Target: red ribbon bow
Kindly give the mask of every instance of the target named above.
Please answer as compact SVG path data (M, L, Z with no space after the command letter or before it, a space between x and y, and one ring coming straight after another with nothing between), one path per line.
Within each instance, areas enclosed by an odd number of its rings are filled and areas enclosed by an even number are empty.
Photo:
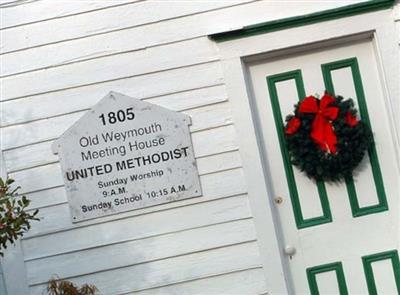
M331 122L337 118L339 112L339 108L334 106L329 106L336 100L326 92L325 92L324 96L319 100L313 96L309 96L304 99L301 103L299 107L299 113L312 113L316 114L312 126L310 135L314 142L318 144L322 150L330 153L335 154L336 150L337 138L333 126Z

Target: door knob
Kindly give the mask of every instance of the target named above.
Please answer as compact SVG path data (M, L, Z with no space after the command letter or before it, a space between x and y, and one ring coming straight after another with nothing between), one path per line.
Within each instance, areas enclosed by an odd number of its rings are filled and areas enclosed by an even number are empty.
M293 256L296 252L296 248L290 245L286 245L284 249L284 253L289 256Z

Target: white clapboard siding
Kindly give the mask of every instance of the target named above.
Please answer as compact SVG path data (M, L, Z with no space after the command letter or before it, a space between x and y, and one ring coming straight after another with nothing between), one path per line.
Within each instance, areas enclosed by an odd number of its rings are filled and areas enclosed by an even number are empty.
M28 280L30 284L38 284L46 282L55 272L60 278L69 278L101 271L135 265L149 261L154 261L176 256L227 246L239 243L247 242L256 240L256 236L254 226L252 219L246 219L227 223L186 230L153 237L113 244L101 247L97 247L77 252L68 253L29 261L26 264ZM146 249L146 251L138 251L138 249ZM75 265L81 265L77 269Z
M203 157L209 155L230 151L237 149L238 147L236 140L236 133L235 129L233 125L230 125L198 132L192 134L192 140L195 157Z
M123 0L101 1L68 1L68 5L62 1L47 0L35 1L5 0L1 2L1 27L4 28L23 25L24 24L32 23L45 20L68 16L115 6L123 4L136 2L141 0Z
M119 294L137 290L165 285L172 283L195 279L214 274L218 274L236 270L252 268L260 266L258 248L256 242L250 242L227 247L219 248L212 250L174 257L169 259L160 260L118 269L101 272L72 279L76 283L90 282L95 284L103 294ZM44 286L40 285L31 288L31 295L41 294Z
M53 154L51 151L51 145L53 141L40 142L42 143L33 144L19 148L10 150L4 152L5 163L7 167L7 171L11 173L24 169L28 169L37 166L42 165L46 165L52 163L58 162L58 155Z
M64 186L57 186L59 187L47 188L44 190L39 191L27 194L25 194L31 201L30 207L32 210L39 209L44 207L48 207L57 205L62 204L67 202L67 199Z
M47 94L38 96L30 97L7 101L1 103L1 126L5 126L23 123L68 113L80 111L88 109L103 97L97 97L97 99L93 96L86 97L75 89L63 92ZM154 103L178 111L193 108L226 100L227 98L224 85L214 85L216 80L215 73L210 72L215 67L211 67L209 74L204 72L204 65L199 66L194 66L191 75L194 81L198 81L198 85L181 85L181 87L196 87L194 88L183 88L174 93L160 93L160 95L155 94L151 97L142 97L140 93L136 93L136 97L142 99L147 99L149 103ZM169 83L181 83L183 78L178 75L171 77L167 77ZM63 104L61 107L56 105L61 99L68 100L69 104ZM148 83L152 83L157 77L151 74L148 78ZM180 69L178 71L184 75L186 70ZM40 104L40 109L36 106Z
M219 57L215 44L207 38L203 37L190 40L142 50L90 60L83 62L66 65L62 67L52 68L9 77L1 78L3 100L39 94L57 90L92 84L150 73L163 71L168 69L175 68L217 60ZM24 87L17 87L20 85L24 85Z
M221 66L218 62L209 63L181 68L118 80L50 93L22 99L20 104L16 99L16 106L13 101L5 103L1 108L5 118L6 122L12 123L20 121L28 121L42 117L51 116L68 113L90 108L102 98L111 90L123 93L129 96L141 99L171 94L171 96L164 99L158 98L162 101L174 100L174 94L184 91L219 85L223 82L223 76ZM206 90L200 97L205 97L208 95ZM38 105L41 106L40 110L36 110ZM190 101L196 100L194 96ZM25 106L27 100L31 101ZM210 91L211 95L216 92Z
M254 268L245 270L231 272L226 274L208 277L204 278L161 287L162 288L156 288L135 292L125 293L131 295L163 295L167 294L172 295L238 295L244 295L267 294L267 288L265 282L264 274L262 268Z
M96 11L84 14L78 14L65 18L60 18L45 22L39 22L29 25L12 28L1 31L2 43L3 43L2 50L3 53L39 46L46 44L59 42L65 40L75 39L138 26L187 15L192 15L197 13L216 9L237 4L245 3L252 0L232 0L228 1L147 1L137 2L132 5L125 5ZM51 31L46 28L50 23L52 27Z
M32 245L41 244L41 241L47 241L60 236L73 238L77 233L78 237L82 233L82 241L80 241L82 248L97 246L100 242L103 243L111 242L103 236L99 236L99 240L90 235L86 237L87 229L93 227L99 229L102 233L104 228L110 228L110 226L123 224L127 223L127 226L132 225L130 218L134 217L136 222L140 216L149 216L149 221L154 220L155 216L163 215L162 212L168 212L173 209L174 214L181 214L179 212L191 207L202 209L201 204L206 204L211 201L214 205L224 207L220 202L214 203L218 200L223 200L240 198L247 201L247 196L239 195L244 192L243 183L229 187L228 195L238 195L236 196L227 196L222 192L212 192L216 195L206 194L197 200L191 199L175 202L153 207L149 207L93 220L77 224L71 224L71 219L68 205L66 204L41 209L39 216L43 219L38 223L33 223L34 230L29 232L27 241L35 240ZM119 235L122 241L127 234L127 231L122 232L118 230L115 234ZM81 249L75 244L68 244L69 249ZM237 205L231 206L229 210L237 211ZM57 253L57 251L50 251L48 248L44 253ZM114 237L110 232L106 232L106 237ZM226 201L230 204L236 203L236 201ZM240 182L240 179L232 179ZM220 181L220 176L216 178ZM51 243L51 248L55 243ZM230 180L227 176L225 179ZM89 237L91 239L83 239ZM243 210L243 206L238 206L242 208Z
M1 149L6 150L45 141L53 140L57 138L84 115L83 111L78 113L75 113L64 116L60 116L48 119L45 119L26 124L21 124L3 128L1 130L1 134L2 140L1 145Z
M12 68L22 71L26 69L43 68L97 57L161 45L230 30L253 24L292 16L305 14L336 7L359 1L348 1L344 2L334 1L318 1L302 2L294 1L285 3L285 9L281 8L281 3L274 1L260 1L188 16L176 18L143 26L135 27L110 33L91 36L52 44L14 52L3 55L2 63L5 72L10 72ZM48 24L43 24L43 30L48 31ZM70 21L70 26L76 25Z
M2 128L2 149L6 150L39 142L46 141L58 138L61 135L71 126L83 116L87 112L86 111L36 121L29 124L21 124L8 127ZM190 127L190 132L196 132L207 129L228 125L232 123L232 119L229 102L204 107L185 112L192 117L192 124Z
M198 203L188 206L182 206L159 211L155 213L136 215L137 216L113 220L107 222L97 223L86 226L82 226L39 236L31 236L23 239L22 245L25 255L25 260L31 260L54 255L78 251L84 249L89 249L110 244L133 240L138 240L146 237L150 237L189 229L251 217L247 195L233 197L213 200L208 202ZM65 241L71 241L66 244Z
M188 114L192 119L192 124L190 127L190 132L196 132L204 130L232 124L233 122L230 104L231 103L226 102L220 103L193 109L182 112Z
M241 167L241 162L240 153L237 151L229 151L222 153L218 154L200 158L196 159L197 166L200 174L203 175Z
M241 169L236 169L218 173L205 175L201 177L203 196L198 198L193 198L177 202L173 202L162 205L141 209L119 214L78 223L72 224L71 219L69 205L65 203L60 205L42 208L40 211L41 221L33 224L31 229L26 236L31 236L47 234L56 232L85 226L92 223L105 222L115 219L142 213L147 212L153 212L159 210L164 210L179 206L184 206L220 198L224 198L232 196L246 193L246 186L243 177L243 173Z

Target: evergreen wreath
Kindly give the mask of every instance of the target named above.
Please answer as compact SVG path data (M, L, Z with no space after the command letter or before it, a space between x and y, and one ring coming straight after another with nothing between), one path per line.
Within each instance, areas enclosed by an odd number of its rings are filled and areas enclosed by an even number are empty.
M313 96L308 96L295 105L294 115L289 115L286 117L285 136L290 159L293 164L308 175L307 176L316 180L333 181L340 181L347 177L352 176L353 171L363 159L364 155L373 142L372 132L367 124L357 118L357 112L352 99L345 99L341 96L333 96L326 92L321 99Z

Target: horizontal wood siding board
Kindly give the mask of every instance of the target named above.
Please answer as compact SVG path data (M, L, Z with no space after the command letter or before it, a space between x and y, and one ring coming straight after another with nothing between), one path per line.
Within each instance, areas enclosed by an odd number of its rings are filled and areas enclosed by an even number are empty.
M13 149L37 143L56 139L66 131L71 126L79 120L84 115L83 111L78 113L75 113L64 116L60 116L49 119L44 119L30 123L11 126L2 128L1 131L2 142L1 148L4 150ZM23 134L19 134L22 130Z
M203 193L202 197L183 200L131 211L124 212L106 217L98 218L83 222L72 224L69 205L67 203L55 206L42 208L39 217L41 217L41 221L32 224L32 228L26 235L27 238L41 235L53 234L60 231L75 230L80 227L84 227L92 224L108 222L114 220L127 218L133 216L137 216L141 214L147 214L180 207L193 205L193 204L245 194L247 190L243 178L243 173L241 169L224 171L220 173L206 175L201 178ZM227 181L235 181L235 183L227 183ZM221 183L221 181L226 181L226 183Z
M123 93L129 96L142 99L154 98L153 103L161 102L166 103L179 98L182 105L185 102L181 101L186 99L188 93L180 94L181 92L213 86L220 85L224 82L220 63L215 62L203 64L191 66L140 76L65 90L55 92L12 101L2 102L1 110L6 124L10 124L43 118L59 115L78 111L91 108L95 104L111 90ZM204 91L202 97L208 96L208 90ZM38 110L37 105L44 105ZM194 96L190 101L196 100Z
M177 207L167 208L158 207L156 211L151 211L146 214L141 210L143 214L113 220L109 217L107 218L108 222L103 221L84 225L78 223L72 228L59 229L59 231L38 236L32 236L23 239L22 246L24 250L26 260L31 260L49 256L78 251L84 249L88 249L126 241L136 240L198 227L251 217L250 210L246 194L232 197L215 199ZM59 214L69 208L66 206L60 206L59 210L52 210ZM168 222L155 222L155 219L160 220L168 220ZM66 239L72 243L65 243ZM116 228L120 229L117 231L113 230ZM136 226L131 226L133 222Z
M200 174L203 175L211 174L224 171L238 168L242 167L240 153L236 150L233 151L229 151L205 157L199 158L196 160L198 169Z
M120 5L83 14L77 14L69 17L65 17L43 22L39 22L28 25L5 29L1 33L3 43L2 52L5 53L59 42L87 37L140 26L185 16L245 3L253 0L234 0L230 1L198 1L194 2L180 1L176 2L170 1L143 1L132 3L135 5ZM52 30L44 30L47 26L52 26ZM4 15L9 15L9 12Z
M95 224L102 224L113 221L157 212L157 213L177 208L181 208L220 199L224 199L238 196L246 193L246 187L242 178L243 174L241 170L231 170L223 173L204 176L202 183L204 193L202 197L178 201L164 204L157 206L148 207L125 212L100 218L92 219L84 222L71 224L70 209L68 204L62 204L41 209L41 221L33 224L30 232L26 234L26 238L37 238L66 231L77 231L78 228L83 228ZM236 183L230 185L215 182L215 181L227 180L236 181Z
M125 294L156 295L174 294L189 295L220 294L238 294L243 295L266 294L268 289L265 282L264 272L262 268L254 268L250 269L235 271L219 275L210 276L178 283L174 284L168 284L161 287L152 288L136 292L120 293L119 295Z
M43 68L120 53L135 50L148 48L209 35L214 33L241 28L249 24L258 23L268 20L273 20L341 6L340 2L325 1L317 2L289 2L285 4L285 10L281 9L279 2L263 1L258 1L250 3L178 18L123 30L119 30L111 33L92 36L49 45L36 47L3 55L2 66L4 73L18 72ZM42 29L47 30L48 24Z
M207 64L198 66L193 66L191 76L194 81L187 81L187 84L183 83L185 79L179 75L187 75L188 68L180 69L165 73L147 75L142 78L132 80L143 80L147 77L146 84L154 83L158 79L167 78L171 85L177 85L171 88L170 92L165 93L166 90L161 85L160 89L161 93L157 94L156 92L149 96L133 88L124 90L131 93L128 95L153 103L179 111L217 102L218 99L227 100L224 86L220 84L222 77L218 77L219 71L215 64L211 64L207 68ZM54 93L8 101L1 102L1 125L4 127L17 124L28 123L34 121L77 112L89 109L105 95L106 91L112 87L104 87L104 93L94 90L101 85L94 87L87 87ZM58 107L58 103L66 101L70 103ZM43 107L37 108L38 103ZM161 79L158 83L164 83Z
M40 94L57 90L72 88L85 85L89 85L112 80L122 79L126 77L131 77L197 64L218 60L219 56L217 50L212 42L206 38L197 38L190 40L142 50L90 60L88 61L66 65L62 67L48 69L2 78L1 81L3 87L2 96L2 100L12 99L22 97ZM17 87L22 84L25 87ZM60 80L58 77L64 77Z
M142 0L124 0L102 1L72 1L66 5L60 3L56 3L52 0L46 0L26 2L16 1L2 1L1 6L1 14L2 18L1 25L2 28L7 28L16 26L20 26L41 21L48 20L70 16L108 8L119 5L123 5L133 3ZM52 9L49 9L49 5L52 5Z
M234 270L238 270L252 268L260 266L258 249L256 242L250 242L232 246L180 256L168 259L117 269L79 277L71 280L79 284L86 282L94 283L102 293L107 294L129 292L141 289L149 288L174 282L182 282L215 274L222 274ZM42 294L44 285L40 285L31 288L31 295Z
M7 170L11 173L18 172L22 170L30 169L35 167L40 166L51 164L58 162L59 157L51 152L51 145L53 141L47 141L25 146L20 148L14 149L4 152L5 165L7 166Z
M31 203L30 209L34 210L37 209L43 209L41 208L51 207L67 203L67 198L65 190L64 185L61 185L56 187L49 187L45 189L30 193L24 195L30 199Z
M8 127L2 128L1 132L3 140L2 147L4 150L51 140L56 139L60 136L70 127L82 117L87 112L86 111L54 117L49 119L45 119L25 124L21 124ZM231 124L232 122L232 117L229 104L226 102L208 106L202 107L183 112L191 116L192 120L192 124L189 128L192 133L208 129L215 128Z
M61 278L68 278L113 269L154 261L206 250L223 247L245 242L254 241L256 236L252 219L246 219L237 221L181 231L143 239L110 244L109 245L60 255L33 260L26 263L28 278L30 284L36 284L45 283L55 272ZM75 265L81 265L76 269ZM140 251L140 249L145 249L145 251ZM109 259L102 259L105 257Z
M222 42L255 35L262 34L285 29L295 27L317 23L323 21L332 20L355 15L392 7L394 3L394 0L372 0L346 6L317 12L308 14L265 22L259 24L246 26L243 28L226 32L211 34L210 37L213 41Z

